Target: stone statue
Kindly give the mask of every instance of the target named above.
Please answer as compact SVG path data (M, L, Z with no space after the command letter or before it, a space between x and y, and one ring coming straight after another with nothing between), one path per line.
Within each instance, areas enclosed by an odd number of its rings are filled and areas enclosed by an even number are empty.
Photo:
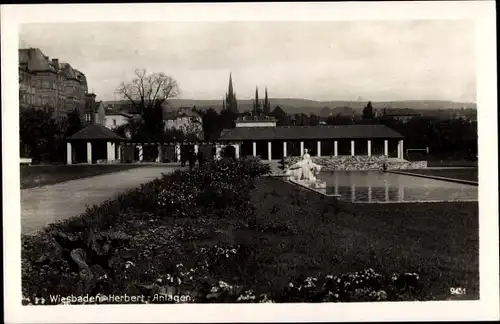
M321 171L321 166L313 163L307 149L306 148L303 157L302 155L302 160L292 165L287 169L286 174L290 176L294 180L303 180L307 182L317 182L318 180L315 176Z

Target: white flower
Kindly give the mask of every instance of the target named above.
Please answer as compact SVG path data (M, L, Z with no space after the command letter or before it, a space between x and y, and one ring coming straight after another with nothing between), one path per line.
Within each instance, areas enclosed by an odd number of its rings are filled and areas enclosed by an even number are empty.
M289 285L290 288L293 288L294 286L292 282L290 282Z

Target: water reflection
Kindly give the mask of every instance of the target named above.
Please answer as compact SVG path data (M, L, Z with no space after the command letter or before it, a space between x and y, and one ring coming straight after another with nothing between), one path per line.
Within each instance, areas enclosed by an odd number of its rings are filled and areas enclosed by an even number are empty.
M401 202L424 201L454 201L477 200L478 196L477 186L467 185L444 181L376 171L339 171L337 172L324 172L320 173L319 178L327 183L326 193L340 195L342 200L347 200L353 202Z

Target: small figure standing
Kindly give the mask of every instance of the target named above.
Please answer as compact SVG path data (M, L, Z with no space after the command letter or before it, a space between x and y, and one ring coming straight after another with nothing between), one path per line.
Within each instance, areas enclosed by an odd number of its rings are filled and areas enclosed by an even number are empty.
M204 158L203 153L200 149L197 154L198 163L200 168L201 168L204 163Z
M189 153L189 167L191 171L194 167L196 163L196 156L193 150L190 150Z
M383 172L386 172L387 170L387 166L385 162L384 162L382 166Z
M187 150L183 149L181 151L181 167L185 167L186 163L186 158L187 160L186 154L187 156L186 151Z

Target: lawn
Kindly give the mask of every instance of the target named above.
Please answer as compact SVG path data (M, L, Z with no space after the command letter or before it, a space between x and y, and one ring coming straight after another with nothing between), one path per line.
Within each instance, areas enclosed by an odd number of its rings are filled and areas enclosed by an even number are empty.
M225 302L265 300L269 298L277 302L310 301L427 300L454 298L450 294L450 287L466 287L466 299L477 299L479 295L478 262L478 203L356 204L338 202L274 178L236 181L226 167L203 174L177 173L153 184L136 190L98 207L88 210L86 214L56 225L37 235L23 237L23 296L106 294L185 294L200 302ZM68 254L75 260L86 261L75 268L69 261ZM151 206L159 204L167 209L152 211ZM60 245L53 244L54 231L62 231L55 239ZM212 189L193 195L195 189L203 191L207 186ZM201 198L195 207L193 198L197 195Z
M442 177L478 182L478 168L465 168L463 169L430 169L412 170L408 170L407 172L425 175L435 176Z
M138 164L96 164L90 165L86 164L84 165L49 165L31 166L21 165L20 170L21 189L24 189L54 184L67 181L115 172L121 171L141 166Z

